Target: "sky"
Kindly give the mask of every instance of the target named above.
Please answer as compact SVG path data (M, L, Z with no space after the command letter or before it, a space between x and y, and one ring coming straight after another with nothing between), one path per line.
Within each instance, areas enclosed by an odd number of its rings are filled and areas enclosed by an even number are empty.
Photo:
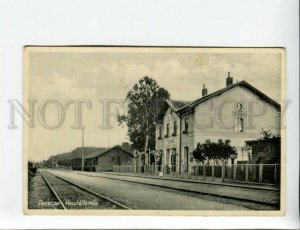
M84 104L82 121L85 128L84 146L109 147L129 141L126 126L120 126L113 116L110 120L113 127L109 129L99 128L103 123L104 118L103 111L103 104L98 100L116 100L120 102L124 100L128 92L139 79L148 76L156 80L158 84L168 90L172 99L191 101L201 97L201 90L204 83L208 87L208 94L225 87L227 74L230 72L234 82L244 80L263 92L274 100L280 100L281 74L281 55L277 52L250 52L243 50L238 52L229 50L220 52L207 50L187 49L182 50L162 49L129 49L123 50L119 48L108 50L99 48L81 49L75 48L69 49L57 49L29 51L28 92L28 98L37 100L35 128L29 128L29 159L36 161L47 159L52 155L70 151L77 147L81 146L81 130L71 128L75 119L74 105L70 105L65 111L65 118L61 126L55 129L46 129L39 123L39 109L45 104L45 100L54 99L64 105L66 100L87 99L92 102L89 110ZM57 119L57 108L50 102L45 108L46 124L54 124ZM125 109L116 104L111 104L111 112L114 112L117 107L121 114Z

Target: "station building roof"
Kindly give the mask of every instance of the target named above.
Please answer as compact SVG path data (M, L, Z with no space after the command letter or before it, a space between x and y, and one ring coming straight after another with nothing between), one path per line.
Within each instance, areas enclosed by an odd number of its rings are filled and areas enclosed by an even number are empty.
M256 88L245 81L244 80L239 82L238 82L221 89L205 96L195 100L191 102L182 101L174 100L167 99L166 102L173 111L177 113L183 113L188 110L195 107L200 104L215 97L222 95L223 93L228 91L238 86L242 87L247 89L259 97L260 99L265 101L272 105L277 109L280 110L280 104L275 101L260 91Z
M100 150L94 152L85 157L85 159L89 159L96 158L109 152L115 149L119 149L132 156L133 157L134 157L133 153L132 153L127 150L126 150L119 145L117 145L111 148Z

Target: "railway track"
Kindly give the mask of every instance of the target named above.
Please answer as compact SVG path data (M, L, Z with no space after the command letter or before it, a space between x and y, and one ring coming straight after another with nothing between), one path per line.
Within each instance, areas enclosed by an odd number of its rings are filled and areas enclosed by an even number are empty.
M165 189L173 190L177 191L191 194L195 194L207 196L214 197L225 200L235 201L236 202L237 201L241 203L244 203L253 204L249 206L261 205L270 207L273 209L278 209L280 208L280 204L273 202L264 201L251 199L246 197L241 198L239 197L235 197L224 195L206 192L197 191L193 191L188 189L181 188L177 188L165 185L161 185L150 183L138 181L134 181L123 177L115 178L109 176L99 175L100 174L94 175L89 175L85 173L75 172L89 177L98 177L107 179L120 181L149 186L157 187Z
M119 209L123 209L130 210L130 208L110 198L89 189L85 187L54 174L48 171L41 171L40 173L43 179L46 183L48 188L55 198L60 204L60 209Z

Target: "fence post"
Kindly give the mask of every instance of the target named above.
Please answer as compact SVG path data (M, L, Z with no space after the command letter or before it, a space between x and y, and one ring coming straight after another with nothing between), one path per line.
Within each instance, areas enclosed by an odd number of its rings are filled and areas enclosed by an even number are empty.
M277 163L275 163L274 166L274 184L277 184Z
M221 181L224 182L225 176L225 167L224 163L222 163L221 174L221 179L222 177Z
M248 167L249 169L248 165L249 167L248 163L246 163L245 168L245 181L248 182Z
M237 167L235 166L238 166L234 164L232 165L233 169L233 181L236 181L236 175Z
M259 163L259 183L262 183L263 169L263 164L261 163Z
M203 172L204 180L206 180L206 167L207 166L203 165Z
M215 168L213 163L212 168L212 181L214 181L215 172Z

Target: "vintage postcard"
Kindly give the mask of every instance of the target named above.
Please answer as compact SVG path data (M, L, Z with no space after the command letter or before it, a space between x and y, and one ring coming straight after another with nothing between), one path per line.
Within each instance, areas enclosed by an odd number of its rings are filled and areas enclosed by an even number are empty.
M249 216L283 216L285 211L285 110L288 104L285 98L285 48L222 48L176 47L28 47L24 47L24 102L10 101L12 111L23 111L24 119L24 213L31 215L120 215ZM14 118L9 125L14 128Z

